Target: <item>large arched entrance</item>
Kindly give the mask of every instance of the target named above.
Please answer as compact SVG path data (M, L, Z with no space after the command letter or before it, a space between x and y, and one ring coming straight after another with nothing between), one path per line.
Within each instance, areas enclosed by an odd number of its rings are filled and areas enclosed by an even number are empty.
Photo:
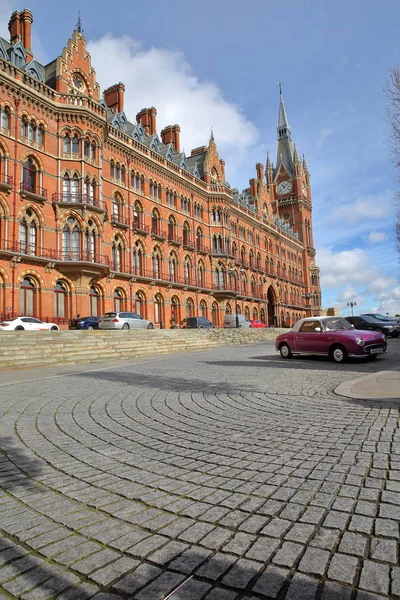
M267 298L268 321L268 326L273 327L277 327L278 323L277 324L276 305L276 299L272 286L268 287Z

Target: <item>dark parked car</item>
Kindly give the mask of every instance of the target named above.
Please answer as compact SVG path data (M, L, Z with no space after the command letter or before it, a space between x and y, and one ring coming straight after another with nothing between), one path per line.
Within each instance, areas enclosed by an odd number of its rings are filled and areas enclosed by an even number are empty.
M280 335L276 339L276 348L283 358L289 358L294 354L313 354L326 355L337 363L344 363L349 356L375 358L386 351L387 345L384 335L374 331L360 331L353 328L348 321L340 317L312 317L300 319L291 330Z
M204 317L189 317L186 321L186 328L204 329L213 328L214 328L214 326L212 322L208 319Z
M69 327L70 330L74 330L78 329L83 330L90 330L99 329L99 324L100 318L97 316L90 316L86 317L73 318L70 322Z
M388 322L389 321L393 322L394 321L400 324L400 319L397 317L388 317L378 313L364 313L360 315L362 316L360 317L368 316L379 320L380 321Z
M372 330L377 331L391 337L398 337L400 333L400 326L396 322L392 321L382 321L370 316L362 315L364 316L353 316L345 317L348 322L353 325L355 329L360 330Z

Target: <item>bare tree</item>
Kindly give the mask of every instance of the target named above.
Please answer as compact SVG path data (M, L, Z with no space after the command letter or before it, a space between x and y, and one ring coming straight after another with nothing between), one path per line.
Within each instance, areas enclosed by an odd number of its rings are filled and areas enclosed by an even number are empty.
M391 131L391 150L393 159L395 166L399 173L398 182L400 185L400 68L395 68L391 69L387 83L386 92L389 100L388 115L389 123ZM395 229L397 250L400 256L400 189L395 194L397 210Z

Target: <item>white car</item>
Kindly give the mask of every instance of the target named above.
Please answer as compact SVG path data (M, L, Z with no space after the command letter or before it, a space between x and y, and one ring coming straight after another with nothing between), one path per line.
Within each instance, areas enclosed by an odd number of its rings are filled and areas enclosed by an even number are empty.
M143 318L136 313L128 312L107 312L101 318L99 324L99 329L107 329L111 330L122 329L126 330L131 329L154 329L153 323Z
M32 317L27 317L23 316L8 320L4 320L0 322L0 331L23 330L31 331L50 330L59 330L59 326L54 323L46 323L36 318Z

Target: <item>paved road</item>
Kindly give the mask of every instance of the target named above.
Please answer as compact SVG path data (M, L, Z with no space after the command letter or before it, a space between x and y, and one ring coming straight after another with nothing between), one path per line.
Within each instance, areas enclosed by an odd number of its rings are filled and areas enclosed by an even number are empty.
M324 359L296 358L284 362L268 343L139 361L133 364L57 376L57 369L21 373L22 383L6 383L13 377L0 373L0 557L0 599L19 598L25 600L66 599L204 600L272 599L367 600L400 597L400 573L398 551L400 508L400 462L399 403L353 400L336 397L332 389L341 382L376 370L400 368L400 340L389 340L390 353L376 361L335 365Z

